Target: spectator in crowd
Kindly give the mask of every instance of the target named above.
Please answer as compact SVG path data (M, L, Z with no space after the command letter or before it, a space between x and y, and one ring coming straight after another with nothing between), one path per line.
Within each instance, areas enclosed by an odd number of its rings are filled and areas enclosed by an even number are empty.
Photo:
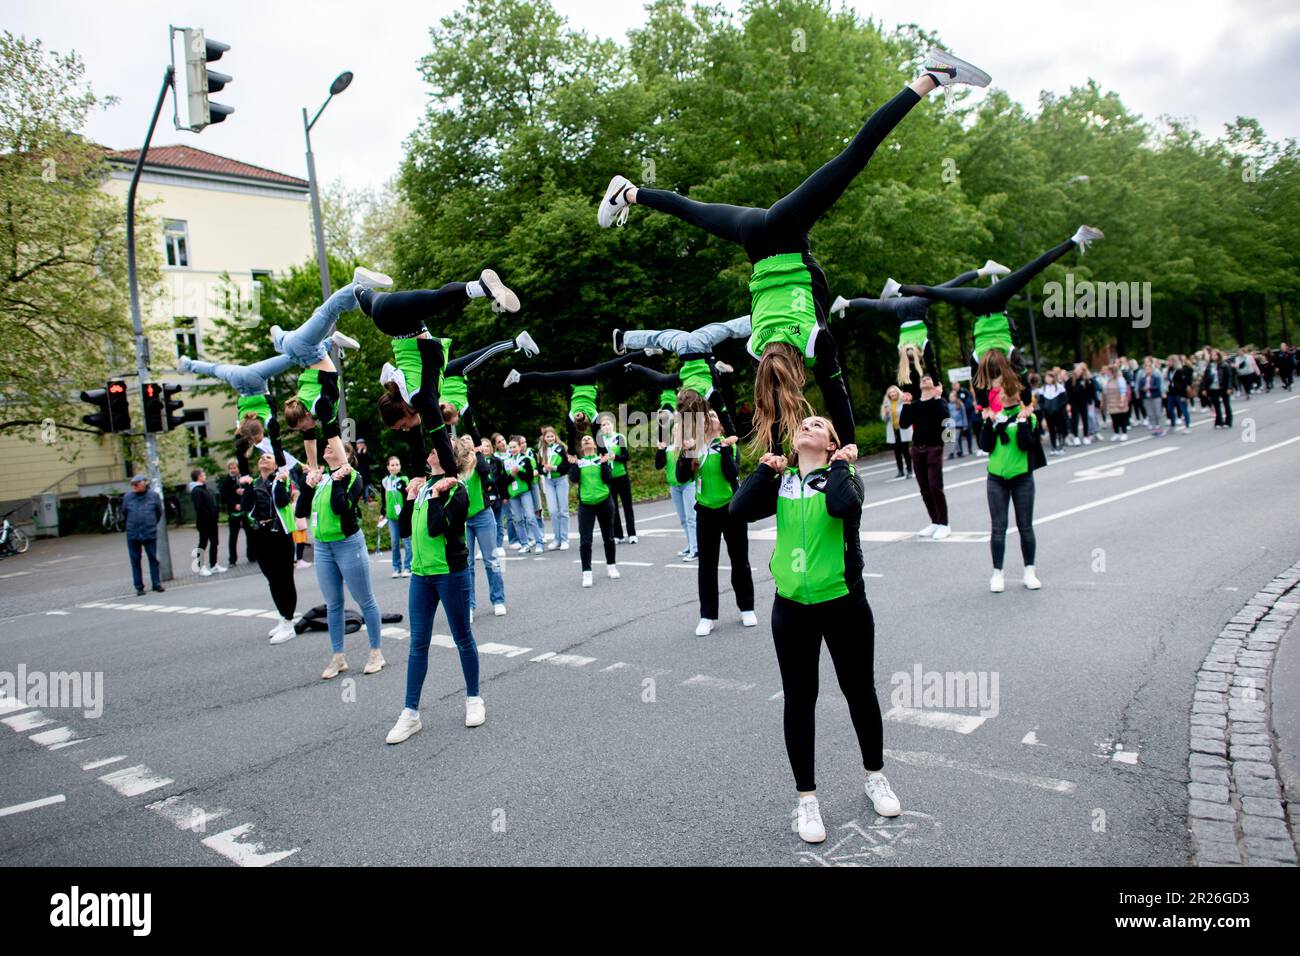
M192 471L189 490L195 513L195 519L199 537L199 541L195 555L199 573L203 576L209 576L215 572L224 572L228 569L218 563L218 551L219 512L216 503L206 485L206 474L203 469L197 468ZM203 559L205 549L208 553L208 561L205 566Z
M163 515L163 503L160 497L149 488L147 476L138 473L131 480L131 492L123 496L122 507L128 549L136 594L141 597L145 593L141 565L141 551L147 555L153 591L161 593L165 590L161 584L156 542L157 526Z
M231 458L226 463L227 473L220 481L218 488L219 498L227 513L228 539L228 566L233 567L238 564L238 541L241 530L246 533L246 558L251 563L256 562L256 550L255 539L248 521L254 495L252 488L241 482L237 459ZM244 507L244 501L248 501L248 508Z

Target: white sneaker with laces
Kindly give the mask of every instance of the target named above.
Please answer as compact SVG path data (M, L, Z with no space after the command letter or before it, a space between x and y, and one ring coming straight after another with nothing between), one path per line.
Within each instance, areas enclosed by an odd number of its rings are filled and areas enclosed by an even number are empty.
M937 525L933 534L934 540L942 540L948 538L951 533L950 527L947 525Z
M519 372L512 368L505 379L503 387L507 388L519 382L521 377Z
M611 564L607 566L607 577L611 579L617 579L621 577L620 573L616 565Z
M917 533L917 537L933 537L939 526L934 523L930 523L918 532Z
M395 570L391 573L391 577L396 579L401 577L401 570Z
M540 350L531 336L527 331L522 331L515 337L516 350L520 350L524 351L526 356L531 358L539 354Z
M552 540L547 546L546 550L551 551L559 550L561 544L556 540Z
M353 283L360 287L373 290L378 289L387 289L393 286L393 280L387 275L380 272L362 267L354 268Z
M422 723L418 712L408 708L404 708L396 723L386 736L386 743L391 745L401 743L422 729Z
M520 303L517 295L502 282L495 271L491 269L483 269L480 275L480 282L492 302L493 311L514 313L519 311Z
M708 636L712 631L715 622L710 619L702 618L699 621L695 630L695 636Z
M969 85L979 87L987 87L991 80L990 75L966 61L960 59L948 52L937 48L931 48L925 55L923 69L934 76L938 83L945 88L955 85Z
M225 573L230 569L226 566L219 564L214 565L212 569L215 573Z
M865 792L871 800L876 814L887 817L895 817L901 814L901 805L883 772L875 771L868 774L865 784Z
M591 588L593 585L593 575L592 571L583 571L582 576L582 588Z
M1023 582L1026 588L1032 590L1036 590L1042 587L1041 581L1037 578L1034 566L1025 566Z
M297 636L293 621L287 619L283 619L278 623L276 627L269 636L269 643L273 645L278 645L286 642Z
M494 604L494 616L498 617L507 615L507 608L504 603Z
M883 300L899 295L902 285L891 277L886 281L879 298Z
M504 547L495 547L492 553L494 557L500 557L504 556L506 552Z
M199 570L200 577L201 576L207 577L212 575L212 570L206 566L202 566Z
M1010 270L1008 267L999 263L994 260L989 259L978 271L979 277L988 277L1008 274Z
M485 721L485 705L482 696L466 697L466 706L465 727L474 727L481 726Z
M797 807L793 813L792 828L800 837L805 842L814 844L824 842L826 838L826 831L820 813L818 801L815 795L800 797Z
M838 313L842 320L848 307L848 300L838 294L830 309L831 313Z
M1001 570L995 570L990 579L990 591L994 593L1001 593L1005 591L1005 583L1004 572Z
M741 611L741 622L744 627L757 627L758 621L755 613L753 610Z
M559 550L566 551L570 549L569 542L566 540L561 542Z
M629 204L624 194L626 190L634 185L625 177L621 175L616 175L611 179L598 210L598 225L604 229L616 224L622 226L628 218Z
M360 343L356 340L337 330L331 336L331 341L341 349L360 350Z
M638 537L635 535L631 535L628 540L628 544L638 544Z
M1072 239L1078 247L1081 255L1085 253L1091 242L1104 238L1104 234L1100 229L1087 225L1081 225L1072 237Z
M616 355L622 355L627 352L622 340L623 333L621 329L615 328L612 334L612 346L613 350Z
M679 557L683 557L689 554L690 550L689 546L678 551L676 554Z

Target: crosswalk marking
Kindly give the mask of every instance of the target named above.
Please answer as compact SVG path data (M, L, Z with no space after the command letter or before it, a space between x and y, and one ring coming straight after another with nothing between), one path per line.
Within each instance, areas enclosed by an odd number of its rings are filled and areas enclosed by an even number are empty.
M203 839L202 844L242 867L266 867L299 852L300 847L285 851L269 851L259 842L242 839L254 829L254 824L246 823Z
M736 691L748 691L754 689L755 684L732 679L722 678L702 674L698 674L682 682L681 686L690 687L705 687L710 689Z
M10 806L0 809L0 817L12 815L55 804L64 803L66 799L62 793L53 796Z
M937 710L910 708L895 706L883 715L884 719L919 726L952 731L962 734L970 734L984 723L987 718L977 715L966 715Z
M596 658L570 654L561 654L551 651L530 659L531 662L545 663L560 666L582 667L595 662Z
M22 733L55 723L53 719L46 717L40 710L33 710L26 713L19 714L11 717L0 719L0 723L4 723L16 732Z
M110 786L123 797L133 797L174 783L173 779L158 776L146 765L141 764L104 775L97 779Z

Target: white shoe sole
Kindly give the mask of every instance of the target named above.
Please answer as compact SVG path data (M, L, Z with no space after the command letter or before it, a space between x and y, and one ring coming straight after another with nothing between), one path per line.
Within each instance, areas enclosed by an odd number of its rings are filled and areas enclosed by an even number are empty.
M479 280L488 291L494 303L499 306L502 311L513 313L517 312L521 306L517 295L503 284L494 270L490 269L483 269Z
M929 72L934 72L929 66L933 58L942 61L934 65L955 68L956 76L950 75L947 82L941 85L947 86L957 83L979 87L987 87L991 81L990 75L972 64L945 51L933 50L926 54L924 68Z
M385 274L362 267L358 267L354 270L353 283L364 288L373 290L390 289L394 284L392 278Z
M405 741L415 734L422 730L422 724L416 724L408 731L403 735L396 738L390 736L386 738L386 744L391 745L395 745Z

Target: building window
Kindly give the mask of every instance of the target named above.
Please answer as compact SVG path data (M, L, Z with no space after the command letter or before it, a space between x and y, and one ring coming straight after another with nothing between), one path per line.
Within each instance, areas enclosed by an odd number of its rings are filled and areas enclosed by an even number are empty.
M188 232L186 220L164 220L164 231L166 258L167 265L175 267L189 267L188 242Z
M175 321L174 337L177 359L186 356L192 359L199 358L198 345L197 322L196 317L177 317Z
M189 433L188 438L188 449L190 460L209 456L209 441L208 421L200 422L188 423L186 427Z

